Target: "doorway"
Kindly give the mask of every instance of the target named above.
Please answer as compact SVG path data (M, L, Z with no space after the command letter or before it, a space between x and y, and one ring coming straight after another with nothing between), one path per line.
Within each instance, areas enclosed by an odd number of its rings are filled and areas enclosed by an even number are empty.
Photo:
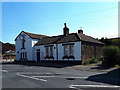
M36 56L37 54L37 62L40 62L40 48L39 50L38 48L36 54L37 52Z

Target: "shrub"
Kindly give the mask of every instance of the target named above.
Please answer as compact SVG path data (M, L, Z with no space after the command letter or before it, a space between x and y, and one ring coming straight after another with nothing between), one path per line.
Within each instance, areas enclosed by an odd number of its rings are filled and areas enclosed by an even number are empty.
M117 46L120 48L120 39L113 39L112 41L112 45Z
M92 58L90 59L89 60L89 64L96 63L100 60L93 58Z
M117 46L106 46L104 47L103 48L103 54L104 60L103 61L103 65L112 66L114 66L118 63L120 63L120 59L119 61L120 57L120 48Z
M96 63L100 60L98 59L92 58L90 59L85 61L83 65L88 65L94 63Z

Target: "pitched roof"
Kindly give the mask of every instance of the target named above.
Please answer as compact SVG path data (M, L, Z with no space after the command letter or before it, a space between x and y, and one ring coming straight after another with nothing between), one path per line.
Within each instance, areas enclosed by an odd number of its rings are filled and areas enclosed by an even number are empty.
M97 43L100 44L105 44L97 40L90 36L84 34L78 33L78 35L80 39L81 40L87 42Z
M82 41L94 43L103 44L103 43L91 37L84 34L76 33L72 33L67 35L63 35L50 37L41 38L43 39L39 41L35 46L47 44L61 43L71 42Z
M15 38L15 42L18 36L19 37L22 32L23 32L31 37L31 38L36 39L41 39L43 37L49 37L45 35L44 35L31 33L23 31Z
M34 45L36 46L46 44L54 44L55 43L63 37L63 35L61 35L59 36L47 37L42 38L40 41L37 41L39 42Z
M59 40L55 43L60 43L71 42L80 41L79 36L78 38L77 33L70 33L72 34L64 35L63 36L60 40Z

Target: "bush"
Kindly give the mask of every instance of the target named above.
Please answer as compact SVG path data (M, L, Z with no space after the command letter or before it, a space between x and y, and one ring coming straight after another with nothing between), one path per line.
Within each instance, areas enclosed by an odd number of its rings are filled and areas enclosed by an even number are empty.
M120 39L113 39L112 41L112 45L117 46L120 48Z
M96 63L100 60L93 58L89 60L89 64Z
M94 63L96 63L100 60L98 59L92 58L90 59L85 61L84 64L84 65L88 65Z
M103 61L103 65L108 66L115 66L116 64L120 64L120 48L117 46L107 46L103 47L103 54L104 60Z

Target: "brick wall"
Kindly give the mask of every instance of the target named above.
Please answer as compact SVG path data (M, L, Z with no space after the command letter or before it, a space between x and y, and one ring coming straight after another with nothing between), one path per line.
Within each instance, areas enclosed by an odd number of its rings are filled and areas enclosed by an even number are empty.
M97 44L86 42L82 42L82 47L81 48L82 52L81 56L82 54L82 63L83 65L85 61L90 59L91 58L100 58L102 55L102 49L103 45L99 44Z

